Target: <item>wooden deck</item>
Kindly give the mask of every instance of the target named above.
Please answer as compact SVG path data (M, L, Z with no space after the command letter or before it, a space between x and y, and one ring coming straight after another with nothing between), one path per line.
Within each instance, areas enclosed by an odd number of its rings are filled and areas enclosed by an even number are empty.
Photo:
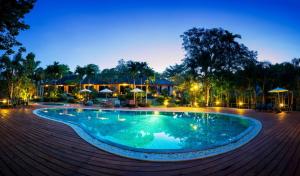
M0 175L48 175L52 176L61 175L140 175L144 176L151 175L243 175L300 175L300 113L298 112L276 114L272 113L260 113L250 110L211 109L215 111L222 111L243 114L259 119L263 123L263 128L259 135L249 143L238 149L227 153L204 159L181 162L154 162L140 161L117 156L103 151L94 147L83 140L69 127L63 124L43 119L33 115L31 109L20 109L14 110L0 109Z

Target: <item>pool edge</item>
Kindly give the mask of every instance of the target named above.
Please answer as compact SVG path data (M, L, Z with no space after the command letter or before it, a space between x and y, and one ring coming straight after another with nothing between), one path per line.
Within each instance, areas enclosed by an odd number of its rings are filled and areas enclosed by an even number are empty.
M85 132L82 128L77 125L70 123L50 118L46 116L41 115L37 113L40 110L47 109L51 109L52 107L48 108L39 108L32 111L36 116L53 121L65 124L71 127L76 133L78 135L84 140L90 144L100 149L109 153L127 158L146 161L163 162L171 162L186 161L206 158L226 153L241 147L246 144L253 140L261 131L262 127L262 123L258 120L252 117L244 116L236 114L215 112L206 112L204 113L219 114L228 115L251 120L255 124L253 130L247 134L242 138L236 142L232 143L212 149L205 150L201 151L196 151L176 153L144 153L142 152L123 149L106 143L98 140L94 138ZM124 111L124 109L107 109L114 111L118 110L120 111ZM82 109L98 109L96 108L79 108ZM134 111L147 111L147 110L136 110ZM68 107L58 107L64 109ZM196 113L192 112L186 111L189 113ZM148 110L149 112L154 110Z

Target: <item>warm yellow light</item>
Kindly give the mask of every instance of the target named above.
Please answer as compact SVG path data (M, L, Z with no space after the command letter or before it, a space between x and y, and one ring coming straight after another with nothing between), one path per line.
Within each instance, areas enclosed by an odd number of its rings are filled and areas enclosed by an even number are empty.
M83 109L79 108L75 110L77 111L76 112L80 113L83 112Z
M190 124L190 125L193 130L197 130L198 126L193 124Z
M169 103L168 100L164 100L164 103L163 103L166 107Z
M113 93L113 95L115 98L118 94L117 93Z
M159 111L154 111L154 115L159 115Z
M199 88L197 84L196 83L193 87L194 90L198 90L198 88Z
M198 106L198 103L196 102L194 102L194 106Z
M283 107L285 105L282 103L280 103L280 107Z
M215 104L218 105L220 104L220 101L216 101Z
M193 84L190 89L192 91L197 91L199 88L198 84Z
M45 87L48 87L50 85L45 85Z
M239 105L242 106L243 104L243 102L239 102Z
M2 102L3 103L7 103L7 99L3 99Z
M121 86L126 86L130 85L126 83L122 83L122 84L119 85Z

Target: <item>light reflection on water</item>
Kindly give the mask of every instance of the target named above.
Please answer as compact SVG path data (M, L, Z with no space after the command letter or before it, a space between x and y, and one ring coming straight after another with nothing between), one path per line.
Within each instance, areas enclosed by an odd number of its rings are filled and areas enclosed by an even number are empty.
M239 135L252 125L252 122L248 120L221 114L198 113L166 112L160 112L156 111L152 112L142 111L120 111L77 109L64 109L60 108L54 109L48 109L40 110L38 114L54 119L79 125L83 129L89 134L95 138L103 141L103 140L129 147L144 149L206 149L227 144L234 140L237 140Z

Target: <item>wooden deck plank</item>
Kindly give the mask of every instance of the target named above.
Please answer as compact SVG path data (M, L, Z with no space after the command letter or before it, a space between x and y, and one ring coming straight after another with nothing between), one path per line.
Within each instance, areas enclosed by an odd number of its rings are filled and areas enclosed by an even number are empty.
M156 162L142 161L126 158L111 154L96 148L79 137L70 126L40 118L32 114L31 109L22 109L0 110L0 175L111 175L195 175L252 175L299 175L300 171L300 113L296 112L281 114L266 113L249 110L223 109L218 109L210 108L203 111L217 111L240 114L253 117L259 120L263 123L263 129L258 136L247 144L233 151L212 157L190 161L178 162Z

